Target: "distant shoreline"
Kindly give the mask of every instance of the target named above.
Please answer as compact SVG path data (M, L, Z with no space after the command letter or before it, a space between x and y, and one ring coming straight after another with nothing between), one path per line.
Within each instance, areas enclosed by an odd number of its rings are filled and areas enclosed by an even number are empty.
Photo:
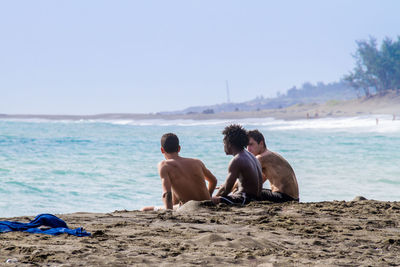
M227 119L266 118L270 118L288 120L294 120L312 118L323 118L352 117L365 115L382 114L396 115L400 119L400 97L394 91L383 96L378 95L373 97L342 101L331 100L323 104L297 104L286 108L278 109L271 109L255 111L247 111L225 112L210 114L195 113L187 114L142 114L120 113L110 113L90 115L58 115L36 114L0 114L0 119L34 119L57 120L70 120L74 121L81 120L122 120L126 119L137 120L155 120L159 119L166 120L204 120Z

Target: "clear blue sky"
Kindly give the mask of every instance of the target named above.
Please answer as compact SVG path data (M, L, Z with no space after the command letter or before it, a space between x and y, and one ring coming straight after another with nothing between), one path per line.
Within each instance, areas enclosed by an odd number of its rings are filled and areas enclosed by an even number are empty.
M351 55L356 49L355 40L366 39L371 35L380 41L386 36L395 39L400 33L400 1L335 0L329 1L224 1L220 0L144 1L28 1L0 1L0 113L19 114L92 114L110 112L142 113L182 109L189 106L222 103L226 101L225 79L229 81L231 101L238 102L252 99L257 96L272 97L279 91L283 93L292 86L300 86L307 81L314 83L337 81L354 67L354 61Z

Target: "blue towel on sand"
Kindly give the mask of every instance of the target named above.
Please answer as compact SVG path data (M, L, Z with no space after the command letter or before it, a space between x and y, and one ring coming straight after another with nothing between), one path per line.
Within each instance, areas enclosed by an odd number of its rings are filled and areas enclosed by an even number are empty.
M64 233L81 237L84 236L88 236L92 235L81 228L73 229L69 229L67 225L64 221L57 217L53 215L49 214L41 214L37 216L36 215L35 219L28 223L15 222L9 221L0 221L0 233L8 232L13 231L22 231L32 233L37 233L53 235L58 235ZM41 226L51 227L48 229L39 229L40 225Z

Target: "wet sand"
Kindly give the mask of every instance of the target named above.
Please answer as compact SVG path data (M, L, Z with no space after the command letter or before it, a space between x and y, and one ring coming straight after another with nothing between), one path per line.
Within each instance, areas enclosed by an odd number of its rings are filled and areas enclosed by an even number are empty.
M93 213L79 213L58 215L72 228L81 227L92 233L92 237L78 237L65 235L53 236L15 232L0 234L0 265L5 264L7 260L14 261L6 266L198 266L229 266L233 265L246 266L329 266L397 266L400 262L400 202L368 201L341 201L310 203L296 203L274 204L267 202L254 202L245 207L211 206L206 202L188 202L181 210L173 212L169 211L146 212L134 211L117 211L105 214ZM19 217L6 219L27 222L34 217Z

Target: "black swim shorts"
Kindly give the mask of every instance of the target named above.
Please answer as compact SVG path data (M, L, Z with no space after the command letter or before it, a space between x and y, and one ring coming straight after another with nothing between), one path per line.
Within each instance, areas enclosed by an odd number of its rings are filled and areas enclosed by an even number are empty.
M244 205L249 203L250 202L255 200L255 198L249 195L244 192L234 192L236 193L232 193L227 196L224 197L220 197L220 202L223 203L230 205Z
M283 193L277 192L273 192L269 189L262 189L261 196L259 200L262 201L269 201L277 203L280 203L290 201L299 201L299 199L295 199L288 195Z

